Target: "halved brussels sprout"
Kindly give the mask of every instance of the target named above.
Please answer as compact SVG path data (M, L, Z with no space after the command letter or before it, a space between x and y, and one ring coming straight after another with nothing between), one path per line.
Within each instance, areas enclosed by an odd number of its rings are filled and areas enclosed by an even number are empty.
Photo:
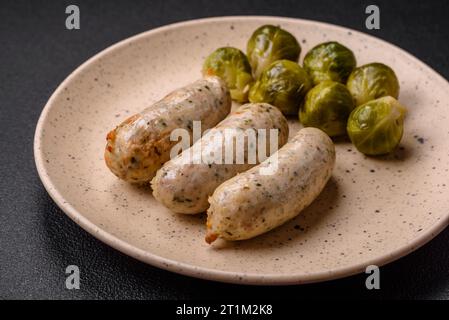
M401 140L403 133L403 123L406 111L405 107L400 104L395 98L388 96L373 100L354 109L350 115L347 125L347 132L352 142L359 151L367 155L379 155L386 154L394 150Z
M253 80L251 72L251 68L247 58L243 52L238 49L231 47L224 47L216 50L207 57L203 65L202 71L203 75L214 75L223 79L227 85L231 95L232 99L238 102L243 103L248 101L248 95L251 84Z
M247 55L253 71L254 78L257 79L265 68L277 60L289 60L297 62L301 51L301 47L296 39L293 35L277 26L269 25L264 25L255 30L247 44Z
M391 96L397 99L399 95L399 89L400 89L398 80L393 70L387 65L380 63L372 63L356 68L350 75L347 82L347 86L355 101L357 106L365 103L371 100L386 96Z
M338 82L345 83L353 69L356 67L356 59L352 51L338 42L327 42L318 45L311 49L306 55L304 59L303 65L305 69L311 77L315 85L323 81L329 80Z
M264 71L256 82L252 87L249 94L249 100L253 103L263 102L271 104L279 108L285 115L297 114L305 95L311 88L311 82L308 75L297 63L287 60L280 60L273 63Z
M327 133L330 137L346 134L346 130L347 120L351 112L355 106L351 95L345 85L332 81L324 81L319 84L309 91L306 96L304 105L300 109L300 113L299 114L301 123L307 127L315 127L320 129Z

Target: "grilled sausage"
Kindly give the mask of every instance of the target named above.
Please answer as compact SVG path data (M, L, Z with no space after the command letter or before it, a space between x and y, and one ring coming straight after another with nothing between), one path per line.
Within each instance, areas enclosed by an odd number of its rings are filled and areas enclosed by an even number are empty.
M202 131L214 126L226 117L231 107L231 100L229 92L223 81L216 77L207 77L171 93L161 100L137 114L130 117L113 130L108 133L105 154L105 163L116 176L129 182L139 183L148 182L153 178L156 172L170 157L170 150L178 142L170 140L170 134L172 130L179 128L188 130L192 140L193 121L197 120L201 121Z
M270 154L286 143L288 138L288 124L285 118L277 108L267 104L247 104L240 107L233 113L195 143L191 148L184 151L177 157L167 162L158 172L156 177L152 180L153 196L173 212L191 214L203 212L210 206L207 199L219 185L237 174L257 165L259 157L253 161L248 161L248 130L262 129L267 137L266 141L265 154ZM230 150L234 153L231 163L225 161L225 153L223 140L219 136L227 131L233 141L239 133L245 138L242 150ZM278 143L275 148L270 148L270 129L277 129ZM203 161L210 155L219 155L221 162ZM237 152L243 152L244 161L237 161ZM257 148L258 144L255 144L252 148ZM258 154L263 151L257 149Z
M322 190L330 177L335 163L335 148L330 138L321 130L314 128L306 128L299 131L296 136L277 152L259 165L221 184L209 199L210 207L207 212L207 229L206 242L211 243L218 237L228 240L241 240L251 238L268 231L282 224L295 216L315 199ZM260 175L260 169L269 166L277 155L277 171L272 175Z

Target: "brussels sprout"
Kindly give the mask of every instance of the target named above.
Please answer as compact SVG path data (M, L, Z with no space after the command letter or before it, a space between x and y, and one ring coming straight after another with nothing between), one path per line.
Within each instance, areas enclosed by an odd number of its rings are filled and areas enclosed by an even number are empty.
M287 60L280 60L273 63L264 71L256 82L252 87L249 94L249 100L253 103L263 102L272 104L280 109L282 113L288 115L297 113L306 93L311 87L311 82L308 75L297 63Z
M406 110L395 98L388 96L367 102L353 110L349 117L347 125L347 132L352 142L360 152L369 155L381 155L391 152L399 143L402 137L403 131L403 121L405 116Z
M253 71L254 78L257 79L265 68L277 60L289 60L297 62L301 51L301 47L296 39L293 35L277 26L269 25L265 25L258 28L252 35L247 44L247 55Z
M248 101L248 93L253 79L251 73L251 68L247 58L243 52L238 49L231 47L224 47L216 50L206 58L205 62L204 62L202 71L203 75L214 75L223 79L229 88L232 99L241 103Z
M356 67L356 59L352 51L338 42L327 42L318 45L311 49L306 55L304 59L303 65L305 69L311 77L315 85L323 81L329 80L338 82L345 83L353 69Z
M357 106L365 103L371 100L386 96L391 96L397 99L399 95L399 82L393 70L389 67L381 63L371 63L355 69L351 74L347 82L347 86L355 101Z
M319 84L309 91L306 96L304 105L300 109L300 120L303 125L307 127L315 127L320 129L327 133L330 137L346 134L346 126L349 115L355 106L351 95L345 85L337 82L329 81L324 81Z

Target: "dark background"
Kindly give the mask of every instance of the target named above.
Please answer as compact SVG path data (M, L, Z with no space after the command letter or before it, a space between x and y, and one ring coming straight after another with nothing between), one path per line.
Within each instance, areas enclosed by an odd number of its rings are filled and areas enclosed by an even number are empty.
M50 95L67 75L88 58L112 44L140 32L174 22L203 17L231 15L274 15L311 19L333 23L366 32L389 41L410 52L440 72L445 78L449 78L449 1L342 1L330 0L284 1L278 0L256 1L209 0L199 1L150 0L90 1L79 0L63 1L0 1L0 286L0 299L166 299L258 297L263 298L368 298L449 299L449 227L421 249L381 269L381 290L367 290L364 285L366 274L326 283L284 287L257 287L230 285L199 280L174 274L143 264L112 249L93 238L63 214L46 193L37 175L33 157L33 138L36 123L42 109ZM365 7L370 4L377 4L381 10L381 30L369 31L365 29ZM70 4L78 4L81 12L81 29L76 31L65 30L65 7ZM65 268L71 264L79 265L81 272L81 290L67 290L65 286Z

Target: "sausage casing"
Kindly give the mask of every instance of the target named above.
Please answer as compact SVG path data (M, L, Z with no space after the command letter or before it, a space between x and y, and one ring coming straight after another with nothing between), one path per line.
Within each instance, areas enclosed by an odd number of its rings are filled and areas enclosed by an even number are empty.
M217 237L229 240L241 240L251 238L268 231L282 224L295 216L315 199L322 190L330 177L335 163L335 148L330 138L321 130L314 128L306 128L300 130L290 141L275 154L257 166L221 184L209 199L210 207L207 212L207 230L206 241L211 244ZM260 168L268 166L276 155L278 163L277 170L274 175L260 175Z
M214 126L226 117L231 108L231 100L229 92L223 81L216 77L207 77L174 91L156 103L137 114L127 119L107 135L107 143L105 151L105 162L112 172L120 178L130 182L138 183L149 182L165 162L169 160L171 148L178 142L170 140L170 134L172 130L180 128L188 130L192 141L193 121L201 121L201 129L205 130Z
M208 198L220 184L238 174L258 164L258 159L252 163L247 158L248 146L246 132L243 152L245 158L243 163L235 161L230 164L224 161L225 153L222 144L213 139L219 133L225 133L227 129L232 129L232 135L260 128L267 136L265 150L267 156L276 151L288 141L288 124L286 119L276 107L263 103L247 104L240 107L212 130L206 134L190 148L184 151L177 157L167 162L152 180L153 196L173 212L191 214L203 212L209 207ZM204 162L204 158L211 154L221 153L222 163ZM277 130L278 139L276 147L272 149L270 143L270 129ZM201 146L200 152L195 152L195 148ZM257 153L262 152L257 144ZM200 156L203 161L197 161ZM185 159L191 156L190 161Z

